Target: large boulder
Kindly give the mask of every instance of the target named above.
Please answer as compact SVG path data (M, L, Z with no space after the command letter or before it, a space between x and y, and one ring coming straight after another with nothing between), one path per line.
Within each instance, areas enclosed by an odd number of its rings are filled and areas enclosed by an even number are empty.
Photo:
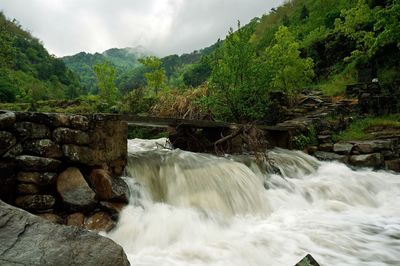
M29 140L24 143L23 148L24 146L24 151L28 154L50 158L59 158L63 156L63 153L59 145L56 144L56 143L49 139L41 139L39 140Z
M57 169L61 163L59 160L49 158L39 157L26 155L16 156L16 160L20 169L26 171L53 171Z
M107 201L115 201L129 203L129 189L126 183L120 178L113 178L106 170L102 169L93 169L90 175L90 182L92 186L96 192L97 196L100 200Z
M0 250L0 265L86 265L103 266L110 265L121 266L130 265L122 248L111 240L99 235L77 227L64 226L55 224L21 210L10 206L0 201L0 237L1 241Z
M67 128L58 128L53 131L53 136L55 140L59 143L66 144L70 144L85 145L89 143L89 136L86 132L79 130Z
M383 161L383 155L382 157L381 153L372 153L374 154L356 155L350 156L350 160L349 161L351 165L362 167L378 167L382 165Z
M58 176L57 183L57 190L61 197L64 203L73 210L83 210L91 207L96 204L95 195L94 191L90 188L85 179L78 168L70 167L63 172Z

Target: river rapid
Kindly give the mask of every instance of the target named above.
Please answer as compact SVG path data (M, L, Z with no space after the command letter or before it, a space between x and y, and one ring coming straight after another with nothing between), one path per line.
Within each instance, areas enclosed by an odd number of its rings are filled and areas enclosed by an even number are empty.
M321 162L300 152L277 149L268 152L267 157L255 159L250 156L220 157L169 149L165 139L153 140L129 140L129 159L126 179L131 191L130 204L122 212L117 227L107 235L123 247L132 265L283 265L292 266L309 253L322 265L400 265L400 175L383 171L373 171L369 169L353 170L343 164L335 162Z

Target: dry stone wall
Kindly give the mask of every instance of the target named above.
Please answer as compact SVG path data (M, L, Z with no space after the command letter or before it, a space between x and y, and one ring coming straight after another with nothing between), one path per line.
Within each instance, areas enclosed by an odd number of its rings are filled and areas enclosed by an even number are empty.
M118 213L128 201L129 191L125 182L120 178L127 162L127 124L102 115L74 115L0 111L0 199L54 222L79 226L94 230L110 230L117 219Z

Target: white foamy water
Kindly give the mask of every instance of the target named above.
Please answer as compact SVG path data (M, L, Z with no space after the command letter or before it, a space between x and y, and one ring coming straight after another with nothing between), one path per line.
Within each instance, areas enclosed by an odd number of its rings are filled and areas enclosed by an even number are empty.
M107 235L123 247L132 265L282 265L292 266L309 253L322 265L400 265L400 175L381 171L362 170L354 171L342 164L321 162L301 153L281 150L275 150L269 153L269 163L260 168L250 157L220 158L209 155L162 149L165 145L155 145L154 142L130 141L130 157L127 171L132 178L128 182L133 192L130 205L123 211L117 228ZM268 174L262 169L274 170L275 174Z

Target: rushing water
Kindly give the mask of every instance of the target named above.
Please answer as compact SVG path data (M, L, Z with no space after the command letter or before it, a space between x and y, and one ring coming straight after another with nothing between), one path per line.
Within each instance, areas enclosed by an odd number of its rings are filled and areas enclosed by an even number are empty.
M154 141L130 140L129 145L128 182L132 192L131 204L123 210L117 228L107 235L123 246L132 265L294 265L309 252L322 265L400 265L400 176L386 172L375 172L367 169L355 171L339 163L319 162L303 153L276 149L268 153L268 163L257 163L255 159L247 156L221 158L210 155L163 149L166 145L156 145Z

